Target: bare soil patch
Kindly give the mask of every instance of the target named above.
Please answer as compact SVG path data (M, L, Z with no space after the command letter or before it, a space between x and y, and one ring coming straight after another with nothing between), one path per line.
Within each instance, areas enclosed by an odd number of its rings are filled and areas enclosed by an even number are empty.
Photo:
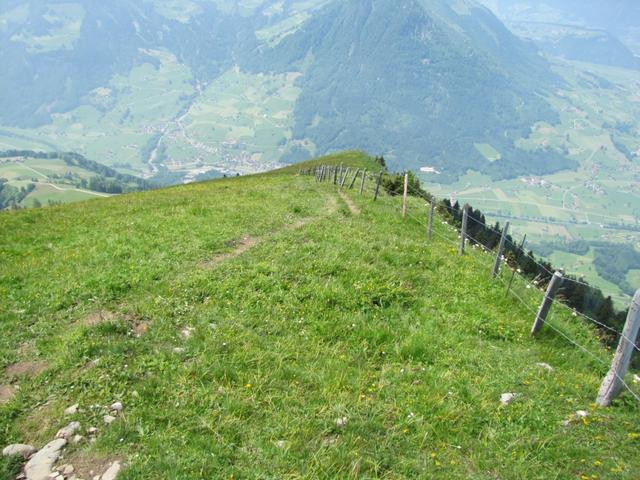
M206 269L212 268L225 261L239 256L256 245L260 240L250 236L245 236L239 240L227 242L227 247L234 247L232 251L214 256L213 258L202 264L202 267Z
M5 375L10 378L25 376L34 376L45 371L47 367L47 363L43 361L26 361L20 362L7 366L5 370Z
M98 311L100 312L95 312L89 315L80 321L80 324L87 326L94 326L103 323L112 321L116 318L116 314L112 312L108 311Z
M339 191L339 194L342 199L347 205L352 215L356 216L361 214L359 213L361 213L360 209L356 206L348 195L341 191Z
M87 452L76 452L64 460L63 461L64 464L70 464L74 466L74 475L78 478L87 479L91 479L102 474L110 467L113 462L118 461L122 462L121 458L113 456L103 456Z
M17 391L16 386L9 385L0 385L0 405L8 403L16 395Z

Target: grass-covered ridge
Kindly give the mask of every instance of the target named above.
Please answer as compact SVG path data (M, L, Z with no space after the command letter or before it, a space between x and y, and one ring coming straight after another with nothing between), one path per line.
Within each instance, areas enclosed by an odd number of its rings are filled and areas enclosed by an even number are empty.
M383 195L377 203L353 190L346 193L350 206L333 185L298 175L293 169L24 212L0 214L0 319L0 386L19 384L21 389L0 408L0 446L19 441L41 446L72 418L100 429L96 443L68 447L64 462L122 458L128 465L119 479L169 478L427 478L458 479L638 478L640 472L638 406L626 395L612 409L596 410L592 404L605 367L548 329L537 340L530 339L531 313L506 294L502 282L489 279L491 258L472 250L462 259L456 255L456 233L438 221L434 241L427 244L423 225L399 215L397 201ZM589 330L572 318L558 311L552 321L605 362L610 358ZM103 410L89 408L118 400L125 404L124 415L109 427L102 425ZM355 152L320 160L376 169L375 161ZM28 362L40 373L10 378L5 367ZM589 410L588 419L562 426L578 410ZM521 394L509 407L499 403L501 393ZM424 205L413 199L409 212L424 219ZM65 419L62 411L77 402L81 412ZM533 307L540 293L522 289ZM5 462L0 467L6 477L13 466ZM540 361L553 366L553 373L537 366Z

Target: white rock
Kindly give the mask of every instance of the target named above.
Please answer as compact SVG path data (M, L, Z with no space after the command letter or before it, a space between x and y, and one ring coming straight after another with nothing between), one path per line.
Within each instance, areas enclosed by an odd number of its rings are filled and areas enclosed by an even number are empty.
M115 480L121 468L120 461L116 461L112 463L112 464L102 475L101 480Z
M116 402L112 404L110 408L113 411L121 412L123 409L123 404L120 402Z
M633 382L636 384L640 384L640 376L638 375L634 375L633 378Z
M514 401L518 395L519 394L513 393L505 393L501 395L500 401L502 405L508 405Z
M93 435L97 434L98 430L96 427L90 427L87 431L87 432L89 435Z
M539 367L550 372L554 372L554 368L550 366L550 365L546 363L541 362L536 364Z
M103 418L104 423L108 425L109 425L115 421L116 419L116 417L109 415L105 415Z
M335 420L335 422L336 426L340 428L345 427L348 421L347 417L342 417Z
M77 413L79 409L79 404L74 404L76 405L73 405L64 410L64 414L67 416L69 416L73 415Z
M63 438L58 438L48 444L30 458L25 467L26 480L46 480L51 472L53 466L59 457L62 450L67 443L67 440Z
M183 348L179 347L175 347L173 350L174 353L179 354L183 353L186 350Z
M65 475L71 475L75 470L73 465L69 464L70 465L66 465L62 472Z
M72 441L73 444L77 444L81 442L81 441L85 438L81 435L76 434L73 438Z
M181 336L186 339L190 338L192 334L195 329L192 327L185 327L181 332Z
M585 418L589 416L588 412L583 410L580 410L576 412L576 416L579 418Z
M36 450L33 446L24 444L13 444L4 448L2 454L4 457L21 456L26 459L30 457Z
M284 440L280 440L275 442L275 446L280 449L282 449L286 447L286 442Z
M56 433L56 438L62 438L68 440L72 438L80 428L80 422L71 422L69 425L59 430L57 434Z

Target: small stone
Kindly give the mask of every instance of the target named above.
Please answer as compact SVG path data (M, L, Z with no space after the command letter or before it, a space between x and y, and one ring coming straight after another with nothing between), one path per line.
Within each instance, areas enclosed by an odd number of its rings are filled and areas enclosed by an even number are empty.
M77 444L81 442L81 441L85 438L81 435L76 434L73 438L72 441L73 444Z
M347 417L342 417L335 420L335 423L337 427L342 428L346 425L348 421Z
M175 347L173 350L174 353L179 354L184 353L185 349L180 347Z
M89 435L93 435L97 434L98 430L96 427L90 427L87 431L87 432Z
M186 339L190 338L192 334L195 329L192 327L185 327L181 332L181 336L185 339Z
M541 362L536 364L539 367L549 372L553 372L554 370L554 368L550 366L550 365L546 363Z
M518 395L519 394L513 393L505 393L501 395L500 401L502 405L508 405L514 401Z
M71 475L75 470L73 465L69 464L70 465L66 465L62 472L65 475Z
M80 428L80 422L71 422L70 424L63 428L59 430L57 434L56 433L56 438L64 438L66 441L72 438Z
M280 440L275 442L275 446L280 449L282 449L286 447L286 442L284 440Z
M116 402L112 404L110 408L113 411L121 412L123 409L123 404L120 402Z
M111 415L105 415L103 418L104 423L108 425L109 425L115 421L116 419L117 418Z
M102 475L101 480L115 480L121 468L121 466L119 461L114 461L111 465Z
M74 404L76 405L73 405L64 410L64 414L67 416L75 415L78 412L79 408L79 404Z
M32 454L36 452L36 450L33 446L24 444L13 444L8 446L3 449L2 454L5 457L21 456L25 459L29 458Z
M576 412L576 416L579 418L585 418L589 416L588 412L583 410L580 410Z
M93 480L101 480L101 479L100 475L95 475L93 478Z

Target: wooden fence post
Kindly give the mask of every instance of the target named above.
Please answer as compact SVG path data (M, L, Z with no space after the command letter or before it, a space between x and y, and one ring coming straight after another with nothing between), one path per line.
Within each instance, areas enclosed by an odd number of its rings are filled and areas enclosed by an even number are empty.
M499 272L500 267L505 248L506 239L510 223L507 221L503 229L498 249L493 269L492 273L492 277L496 278Z
M600 406L605 407L610 406L612 402L619 394L623 386L623 381L629 367L635 347L634 343L638 336L640 329L640 290L636 291L627 315L626 321L612 365L608 373L604 379L600 388L596 402Z
M360 172L360 169L357 169L355 172L354 176L350 184L349 188L350 190L353 189L354 186L357 178Z
M338 167L336 166L334 166L333 177L333 181L334 185L337 184L338 172Z
M374 197L374 201L376 201L378 197L379 193L379 190L383 174L383 172L380 172L380 173L377 180Z
M408 189L408 185L409 175L407 171L404 176L403 202L402 213L403 218L406 218L407 214Z
M563 282L563 275L559 272L555 272L550 282L539 310L530 334L534 335L538 333L546 320L548 314L556 294L557 294L558 290Z
M341 189L344 187L346 179L349 173L350 169L351 168L347 167L343 174L341 181L340 187Z
M365 169L362 176L360 188L360 195L362 195L364 191L364 188L367 174L367 170Z
M428 234L428 240L431 241L432 239L433 229L433 225L435 206L435 199L431 199L430 204L428 222L428 228L427 226Z
M463 210L463 215L461 233L461 237L459 251L459 255L464 255L467 234L468 220L468 215L469 205L465 203Z

